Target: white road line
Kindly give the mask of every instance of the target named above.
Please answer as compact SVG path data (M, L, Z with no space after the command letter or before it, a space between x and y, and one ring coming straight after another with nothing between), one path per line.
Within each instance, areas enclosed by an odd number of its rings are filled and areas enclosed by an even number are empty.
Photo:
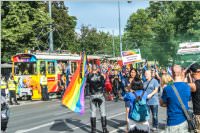
M39 129L39 128L43 128L44 127L53 125L55 122L54 120L53 122L51 122L37 126L32 128L19 130L14 133L24 133ZM108 119L118 116L119 116L126 113L124 112L120 113L119 113L112 116L106 118ZM90 124L91 123L87 123L85 126L85 124L79 127L72 128L73 130L86 126ZM87 107L85 108L90 108L88 107ZM66 112L71 112L69 111L68 111ZM58 112L57 115L59 115ZM64 133L62 132L61 132L59 133ZM41 102L43 102L42 100ZM98 120L97 122L99 122Z
M54 113L54 116L58 116L64 114L71 112L74 112L70 110L65 112ZM86 107L85 110L89 108L90 107Z
M116 129L109 132L110 133L114 133L121 129L121 130L125 130L126 127L122 126L123 127L120 127Z
M70 112L74 112L70 110L69 111L56 113L55 112L54 116L59 116L57 115L65 114ZM89 106L84 108L86 109L85 110L91 107ZM89 102L84 103L87 104L89 104ZM67 107L66 106L66 108L67 108Z
M121 112L123 113L119 113L109 117L107 117L108 119L113 118L117 116L119 116L125 114L125 112ZM81 126L73 128L71 129L74 130L84 127L85 127L89 125L90 125L90 123L86 123L88 124L85 124ZM61 131L63 132L58 132L61 133L66 133L66 131ZM96 121L99 122L100 122L100 120Z
M39 126L34 127L29 129L19 130L14 133L25 133L35 130L45 127L50 126L56 123L55 122L55 121L51 122L48 123L44 124L43 124ZM113 115L109 117L108 118L108 119L112 118L125 114L125 112L121 112L123 113L120 113ZM89 125L91 123L86 123L88 124L85 124L81 126L73 128L71 129L73 130L80 129L78 128L84 127ZM59 132L61 133L65 133L65 131L63 132ZM96 121L98 122L101 120Z
M70 110L68 111L56 113L53 114L53 116L57 116L71 112L74 112Z
M39 129L40 128L41 128L52 125L56 122L53 121L53 122L48 123L38 126L28 129L23 130L19 130L14 133L24 133L28 132Z
M121 123L118 122L110 119L109 121L110 121L116 124L117 125Z

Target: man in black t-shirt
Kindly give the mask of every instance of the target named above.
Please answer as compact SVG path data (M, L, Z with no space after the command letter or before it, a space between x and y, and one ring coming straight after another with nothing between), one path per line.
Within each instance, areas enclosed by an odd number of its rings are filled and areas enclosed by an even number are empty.
M200 101L199 103L200 99L200 65L198 63L194 63L194 64L190 66L189 70L192 78L193 78L193 82L191 83L190 84L192 95L193 109L196 121L196 124L198 132L200 132Z

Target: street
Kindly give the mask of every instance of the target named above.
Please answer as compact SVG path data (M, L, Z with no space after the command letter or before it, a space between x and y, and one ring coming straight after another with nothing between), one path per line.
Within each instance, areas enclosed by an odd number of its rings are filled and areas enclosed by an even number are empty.
M60 100L56 99L49 101L39 101L29 102L22 104L18 106L13 106L10 108L11 112L7 133L67 133L71 132L78 133L90 133L90 117L89 104L89 100L90 99L86 98L86 106L84 115L80 115L73 112L64 107L60 105ZM110 133L121 133L125 132L125 106L123 101L113 102L115 101L107 101L106 105L107 113L107 126ZM160 128L159 133L164 127L166 116L166 110L162 108L159 108L159 122ZM97 133L101 133L102 130L101 125L100 114L97 117Z

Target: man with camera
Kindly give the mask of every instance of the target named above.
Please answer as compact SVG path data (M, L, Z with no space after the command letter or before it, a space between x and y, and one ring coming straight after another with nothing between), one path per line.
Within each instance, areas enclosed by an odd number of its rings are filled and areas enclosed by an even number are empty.
M107 128L106 112L105 105L105 99L103 94L104 92L104 79L103 75L99 72L96 65L94 64L92 67L92 72L88 74L87 82L88 82L90 94L90 103L91 121L91 133L96 133L96 110L98 109L100 110L101 120L102 125L103 133L108 133Z
M199 133L200 131L200 101L199 103L200 99L200 64L196 63L195 63L191 65L189 69L189 74L191 77L190 81L192 82L190 83L189 84L191 88L191 92L193 93L191 93L193 105L193 110L195 117L196 123L196 127Z

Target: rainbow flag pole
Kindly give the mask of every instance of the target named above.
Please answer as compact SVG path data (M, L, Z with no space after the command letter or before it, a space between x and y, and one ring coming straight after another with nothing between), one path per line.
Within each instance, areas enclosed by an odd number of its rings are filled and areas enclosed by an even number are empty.
M67 107L71 110L78 113L83 114L85 111L85 104L84 91L86 83L87 75L86 77L87 71L87 61L85 52L82 52L81 59L81 60L78 64L78 66L71 81L69 85L66 89L62 99L62 104Z

